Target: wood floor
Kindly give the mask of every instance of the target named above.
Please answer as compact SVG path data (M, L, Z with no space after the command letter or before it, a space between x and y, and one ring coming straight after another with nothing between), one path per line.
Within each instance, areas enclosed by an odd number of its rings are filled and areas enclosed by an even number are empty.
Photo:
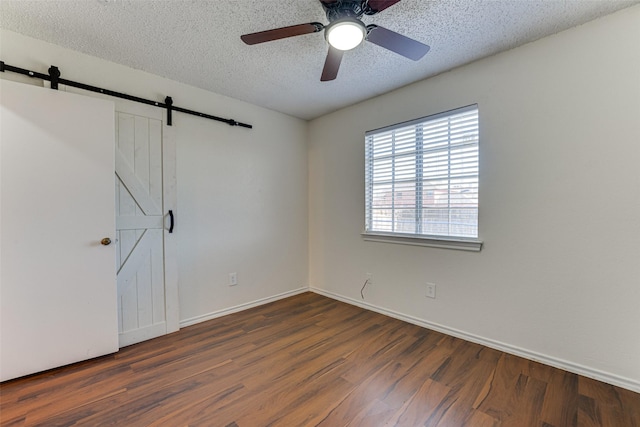
M190 327L171 335L122 349L119 353L1 384L0 418L2 426L240 426L329 426L515 426L519 427L602 426L613 427L640 426L640 394L621 389L406 323L310 293L304 294Z

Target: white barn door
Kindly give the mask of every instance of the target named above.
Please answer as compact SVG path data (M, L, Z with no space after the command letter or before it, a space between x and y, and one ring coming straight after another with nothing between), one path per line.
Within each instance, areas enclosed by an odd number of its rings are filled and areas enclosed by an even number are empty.
M176 217L175 200L175 149L171 136L171 129L163 124L163 110L122 101L116 104L116 140L115 163L116 211L116 258L117 272L119 344L122 347L163 335L178 330L177 272L175 262L174 235L169 232L171 218L169 211Z
M113 244L100 244L104 238L115 239L113 171L114 165L114 103L98 99L8 81L0 80L0 381L6 380L114 352L118 350L116 295L115 248Z
M179 327L179 315L176 234L180 227L175 223L176 233L170 233L170 210L177 221L176 200L176 150L172 127L166 126L164 109L84 91L80 89L60 85L61 89L115 101L115 192L117 300L119 348L177 331Z

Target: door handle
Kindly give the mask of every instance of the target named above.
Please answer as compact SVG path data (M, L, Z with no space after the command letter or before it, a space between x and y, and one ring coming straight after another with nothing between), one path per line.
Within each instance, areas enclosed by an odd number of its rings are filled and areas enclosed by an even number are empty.
M106 237L101 240L101 244L105 246L110 245L112 241L111 240L110 238Z
M173 233L174 225L174 215L172 210L169 210L168 213L170 218L170 222L169 233Z

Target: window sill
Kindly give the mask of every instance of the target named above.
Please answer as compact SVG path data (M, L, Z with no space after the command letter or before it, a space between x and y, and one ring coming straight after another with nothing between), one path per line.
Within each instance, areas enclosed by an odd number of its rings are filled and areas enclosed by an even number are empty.
M483 243L481 240L475 239L451 238L436 236L419 236L408 234L398 234L376 233L369 232L361 234L364 240L367 241L409 245L431 247L447 249L461 250L477 252L481 250Z

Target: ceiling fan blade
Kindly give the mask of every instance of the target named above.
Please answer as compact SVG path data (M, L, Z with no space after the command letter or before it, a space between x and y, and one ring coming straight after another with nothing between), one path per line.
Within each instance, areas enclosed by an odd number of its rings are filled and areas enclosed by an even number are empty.
M318 32L324 30L324 25L317 22L310 23L302 24L253 33L247 34L241 36L242 41L248 45L252 45L275 40L296 36Z
M367 12L367 14L374 14L384 10L389 7L397 3L402 0L368 0L368 7L370 11L371 12Z
M321 81L327 81L334 80L337 76L338 72L344 52L333 47L329 45L329 49L325 63L321 78Z
M430 50L429 46L400 34L382 27L374 25L367 26L368 32L366 40L403 56L409 59L416 61L420 59Z

